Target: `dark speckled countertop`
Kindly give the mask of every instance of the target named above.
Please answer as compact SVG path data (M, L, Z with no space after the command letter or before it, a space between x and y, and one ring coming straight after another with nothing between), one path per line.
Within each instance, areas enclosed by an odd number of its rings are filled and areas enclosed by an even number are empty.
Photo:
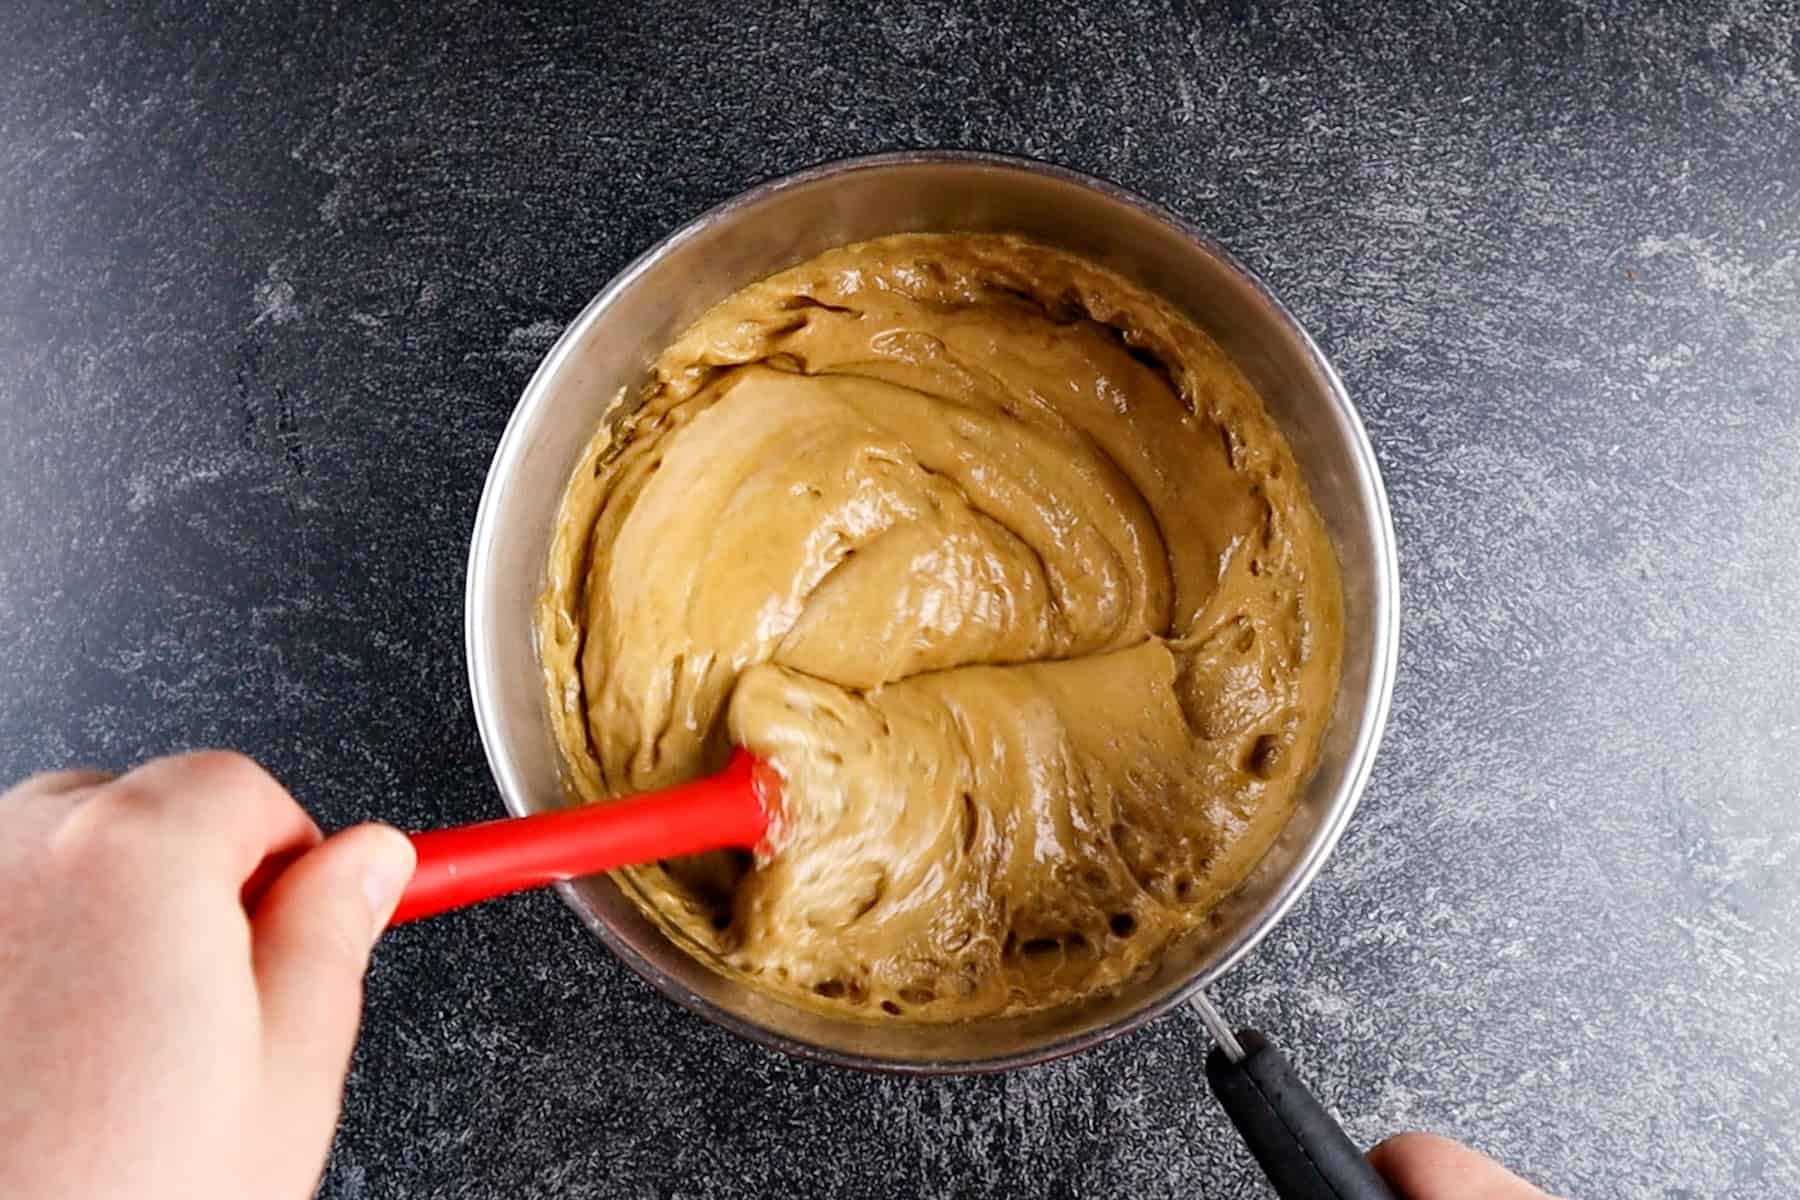
M1224 1008L1282 1041L1359 1140L1420 1126L1471 1139L1552 1188L1591 1198L1800 1194L1800 1017L1800 8L1780 3L1117 4L1096 6L617 4L602 15L445 3L405 15L362 6L14 7L0 30L0 775L80 761L113 766L201 742L255 753L331 827L374 816L418 827L498 813L467 700L461 639L463 555L490 452L541 351L612 273L663 232L756 180L825 158L884 148L941 144L1035 155L1121 181L1201 225L1261 274L1323 343L1361 406L1390 488L1402 551L1404 638L1393 720L1370 790L1336 857L1286 923L1216 991ZM402 931L383 944L325 1197L1251 1197L1264 1188L1203 1085L1201 1029L1185 1014L1072 1060L1002 1078L930 1081L867 1077L774 1057L675 1009L613 960L550 895L530 895Z

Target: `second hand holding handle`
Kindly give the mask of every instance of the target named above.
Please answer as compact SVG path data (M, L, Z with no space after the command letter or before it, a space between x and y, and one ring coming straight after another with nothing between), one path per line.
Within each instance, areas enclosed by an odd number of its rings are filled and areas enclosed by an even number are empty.
M780 799L779 779L771 767L739 748L720 774L660 792L521 818L505 819L409 835L417 853L417 868L389 922L392 926L504 894L634 864L727 848L755 849L766 839Z

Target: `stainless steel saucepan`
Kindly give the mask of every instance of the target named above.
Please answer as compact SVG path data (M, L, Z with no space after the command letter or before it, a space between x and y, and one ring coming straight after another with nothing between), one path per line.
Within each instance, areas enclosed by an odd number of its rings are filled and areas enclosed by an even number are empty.
M835 1064L918 1074L996 1071L1038 1063L1117 1037L1192 999L1251 950L1295 902L1329 856L1368 778L1388 707L1398 640L1398 588L1395 540L1376 460L1342 383L1304 329L1252 274L1185 221L1109 183L1037 162L968 152L905 152L833 162L758 186L695 219L647 251L609 283L562 334L527 386L494 457L474 529L467 580L466 637L474 709L499 792L515 816L559 806L566 787L547 717L531 627L563 487L608 404L641 388L653 357L706 309L745 285L838 245L901 232L1016 232L1096 260L1176 303L1215 339L1250 378L1291 445L1335 544L1345 587L1345 650L1340 693L1316 773L1279 838L1256 869L1200 929L1168 949L1155 970L1111 994L1049 1012L946 1026L856 1021L790 1005L704 967L642 915L610 877L560 884L564 899L603 942L658 990L707 1019L769 1047ZM1236 1047L1253 1065L1262 1043L1252 1034ZM1244 1068L1215 1053L1226 1081Z

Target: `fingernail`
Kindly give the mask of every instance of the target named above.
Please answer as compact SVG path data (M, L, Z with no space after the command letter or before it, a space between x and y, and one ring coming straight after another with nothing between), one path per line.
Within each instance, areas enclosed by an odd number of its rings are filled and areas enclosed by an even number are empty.
M410 840L397 830L384 826L375 826L366 854L361 881L371 920L371 936L378 936L385 927L415 869L416 853Z

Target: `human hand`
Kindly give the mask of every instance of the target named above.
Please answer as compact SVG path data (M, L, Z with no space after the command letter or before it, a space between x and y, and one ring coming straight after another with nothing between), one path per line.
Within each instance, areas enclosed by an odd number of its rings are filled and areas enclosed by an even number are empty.
M32 777L0 796L0 1133L0 1195L16 1200L86 1197L303 1200L312 1195L335 1127L360 1014L363 974L373 945L414 866L411 844L390 827L361 825L326 840L278 782L242 755L206 752L155 760L115 780L96 772L58 772ZM268 887L247 914L241 894L253 876Z
M1403 1133L1383 1142L1368 1154L1370 1162L1403 1200L1550 1200L1548 1194L1519 1178L1488 1157L1449 1139L1422 1133Z

